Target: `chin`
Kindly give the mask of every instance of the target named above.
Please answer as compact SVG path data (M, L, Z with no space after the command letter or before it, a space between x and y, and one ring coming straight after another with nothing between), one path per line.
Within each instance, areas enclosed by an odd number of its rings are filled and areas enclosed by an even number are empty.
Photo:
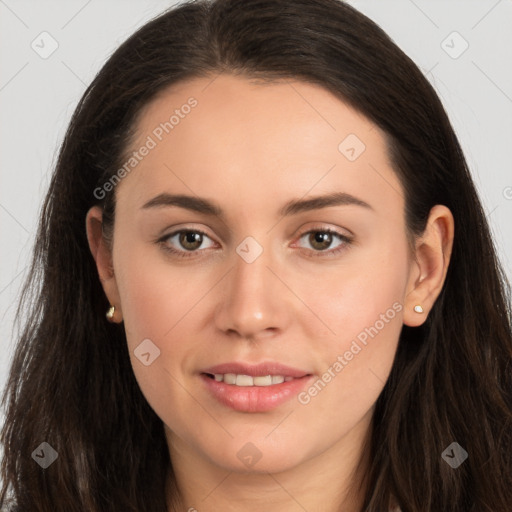
M248 438L244 440L237 439L233 439L229 445L219 446L219 448L212 453L210 449L208 455L214 464L228 471L239 473L255 474L278 473L289 470L300 464L304 458L298 451L296 443L283 443L278 445L265 439L259 440L255 437L253 441Z

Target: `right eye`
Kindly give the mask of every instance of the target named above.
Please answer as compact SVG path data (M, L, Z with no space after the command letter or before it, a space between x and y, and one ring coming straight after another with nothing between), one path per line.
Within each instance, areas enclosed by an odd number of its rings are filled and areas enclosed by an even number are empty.
M163 237L158 240L165 250L179 257L190 257L197 253L203 242L205 237L210 238L206 233L200 230L181 229ZM174 246L169 244L169 242L175 245ZM181 246L181 249L176 247Z

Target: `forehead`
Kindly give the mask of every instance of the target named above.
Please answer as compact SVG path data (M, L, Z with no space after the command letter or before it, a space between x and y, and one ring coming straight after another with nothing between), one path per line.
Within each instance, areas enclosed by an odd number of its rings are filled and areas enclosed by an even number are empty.
M141 111L136 127L137 135L130 148L131 153L149 147L119 186L119 194L139 203L164 190L222 198L234 205L237 197L248 207L254 201L283 192L287 198L340 190L349 193L379 196L391 204L401 200L401 185L390 164L384 135L377 126L322 87L299 81L282 80L268 83L230 75L220 75L195 79L177 84L161 93Z

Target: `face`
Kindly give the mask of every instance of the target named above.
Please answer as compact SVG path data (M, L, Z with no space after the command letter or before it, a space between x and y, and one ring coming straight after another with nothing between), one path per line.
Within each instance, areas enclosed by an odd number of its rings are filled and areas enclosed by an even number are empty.
M217 78L200 78L172 87L146 107L137 123L137 137L130 149L139 153L126 167L118 186L112 258L115 277L105 290L122 314L134 374L146 399L164 423L171 448L185 449L216 466L235 471L282 471L302 464L368 429L374 406L391 370L402 324L411 268L405 225L402 187L389 162L384 137L378 127L319 86L298 82L257 83L246 78L222 75ZM180 202L170 196L188 196ZM330 201L314 200L329 195Z

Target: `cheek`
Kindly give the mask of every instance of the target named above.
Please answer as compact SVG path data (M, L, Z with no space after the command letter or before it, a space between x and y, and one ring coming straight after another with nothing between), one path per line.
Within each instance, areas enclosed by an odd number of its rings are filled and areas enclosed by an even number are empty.
M381 315L387 315L384 320L386 325L392 320L401 323L401 316L397 310L402 308L407 281L407 252L405 247L378 249L359 252L326 276L315 275L302 290L309 307L322 318L324 325L329 328L327 338L338 340L332 345L339 349L343 348L347 341L356 337L367 328L376 324L381 329ZM300 280L305 281L303 275Z
M407 281L407 251L390 251L378 257L361 258L358 264L351 265L337 274L335 279L326 280L321 288L311 288L314 292L308 294L308 304L328 328L322 331L326 334L316 339L320 342L313 348L315 355L323 364L319 381L303 395L301 403L306 404L315 401L317 407L332 420L339 421L346 414L340 409L353 411L354 417L363 415L373 404L382 390L391 370L402 326L404 292ZM315 337L312 328L308 338Z
M139 339L150 338L161 340L178 328L180 322L187 318L193 311L195 306L209 287L207 274L198 269L190 270L169 263L154 251L142 248L131 252L129 257L120 255L117 261L119 269L116 273L121 300L125 327L130 345Z
M197 317L201 310L199 301L209 287L204 280L207 276L199 276L195 272L193 278L188 278L183 268L173 267L162 258L158 261L134 250L129 257L118 257L119 270L117 276L128 348L134 374L142 392L154 410L162 417L169 413L169 403L178 403L183 412L190 406L184 395L182 384L183 369L202 348L198 345L200 337L194 336L192 331L202 321ZM139 358L140 354L149 351L150 365L144 365ZM147 347L143 352L139 347Z

